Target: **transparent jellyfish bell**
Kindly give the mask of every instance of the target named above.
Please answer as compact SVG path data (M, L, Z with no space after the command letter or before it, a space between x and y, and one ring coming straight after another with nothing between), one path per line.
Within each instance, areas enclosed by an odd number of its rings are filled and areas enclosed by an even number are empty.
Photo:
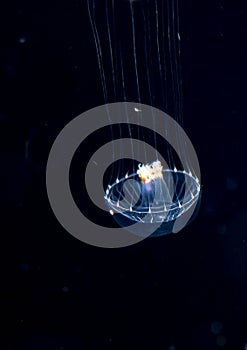
M123 178L119 179L106 189L105 199L112 215L119 213L124 216L132 222L151 223L166 223L174 221L189 209L198 199L200 192L200 185L198 179L192 176L192 174L184 171L173 169L162 169L162 175L147 182L143 181L138 174L127 175Z

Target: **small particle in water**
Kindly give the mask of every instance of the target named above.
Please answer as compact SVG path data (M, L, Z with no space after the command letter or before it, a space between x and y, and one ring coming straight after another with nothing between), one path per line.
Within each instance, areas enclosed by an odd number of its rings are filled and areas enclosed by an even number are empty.
M223 329L223 324L221 322L215 321L216 322L212 322L211 325L211 331L212 333L217 335L221 333Z
M24 37L20 37L18 41L19 41L20 44L22 44L26 43L26 38Z
M219 224L217 228L217 232L221 235L225 235L227 231L227 226L224 224Z
M237 183L236 179L232 178L227 178L225 182L226 188L229 191L235 191L238 187L238 181Z
M20 266L20 270L23 272L28 272L30 269L30 267L28 263L21 263Z
M217 341L216 341L218 346L224 346L226 343L226 339L223 335L219 335L218 337L217 335Z
M134 109L135 112L142 112L142 110L136 107Z

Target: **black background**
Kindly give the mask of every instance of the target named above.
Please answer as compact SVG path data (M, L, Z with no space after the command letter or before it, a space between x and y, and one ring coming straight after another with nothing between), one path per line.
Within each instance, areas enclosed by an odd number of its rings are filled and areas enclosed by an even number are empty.
M246 107L246 38L247 32L245 2L216 0L200 1L187 0L180 2L182 72L184 101L184 127L192 141L199 157L202 174L203 193L200 211L195 221L178 234L145 240L137 245L122 249L100 249L78 241L65 231L56 220L48 203L45 185L45 168L50 147L63 126L80 113L103 103L94 44L84 0L42 1L11 1L1 3L0 16L1 35L0 52L0 153L1 161L0 180L1 236L1 268L0 309L1 327L0 348L33 350L46 349L176 349L244 349L247 341L247 257L246 158L247 130Z

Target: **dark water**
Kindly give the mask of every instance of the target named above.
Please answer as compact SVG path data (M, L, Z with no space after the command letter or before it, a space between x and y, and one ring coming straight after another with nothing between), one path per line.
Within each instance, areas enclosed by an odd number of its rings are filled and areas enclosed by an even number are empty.
M147 240L129 248L112 250L96 248L77 241L60 226L53 214L47 199L45 184L46 163L50 147L63 126L80 113L103 103L95 50L85 1L35 1L23 0L6 2L0 4L0 70L1 74L0 135L1 178L0 193L2 246L1 261L1 316L2 320L0 347L4 349L141 349L244 349L247 341L247 259L246 154L246 67L247 51L245 42L247 33L245 3L240 1L229 2L212 0L201 2L189 0L180 3L181 58L184 102L184 127L192 141L199 157L202 175L203 196L197 218L180 233ZM95 145L87 147L92 151Z

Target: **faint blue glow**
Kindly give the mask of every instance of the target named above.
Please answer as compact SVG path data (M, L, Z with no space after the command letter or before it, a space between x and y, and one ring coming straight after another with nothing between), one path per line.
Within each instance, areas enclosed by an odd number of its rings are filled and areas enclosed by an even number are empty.
M215 321L211 323L211 331L212 333L217 335L221 333L223 329L223 324L221 322Z
M68 293L69 292L69 288L66 286L65 285L62 289L62 290L64 293Z
M21 263L20 266L20 270L23 272L28 272L30 269L30 267L28 263Z
M24 37L20 37L18 41L19 41L20 44L22 44L26 43L26 38Z
M216 341L218 346L224 346L226 343L226 339L223 335L219 335L218 337L217 335L217 341Z

